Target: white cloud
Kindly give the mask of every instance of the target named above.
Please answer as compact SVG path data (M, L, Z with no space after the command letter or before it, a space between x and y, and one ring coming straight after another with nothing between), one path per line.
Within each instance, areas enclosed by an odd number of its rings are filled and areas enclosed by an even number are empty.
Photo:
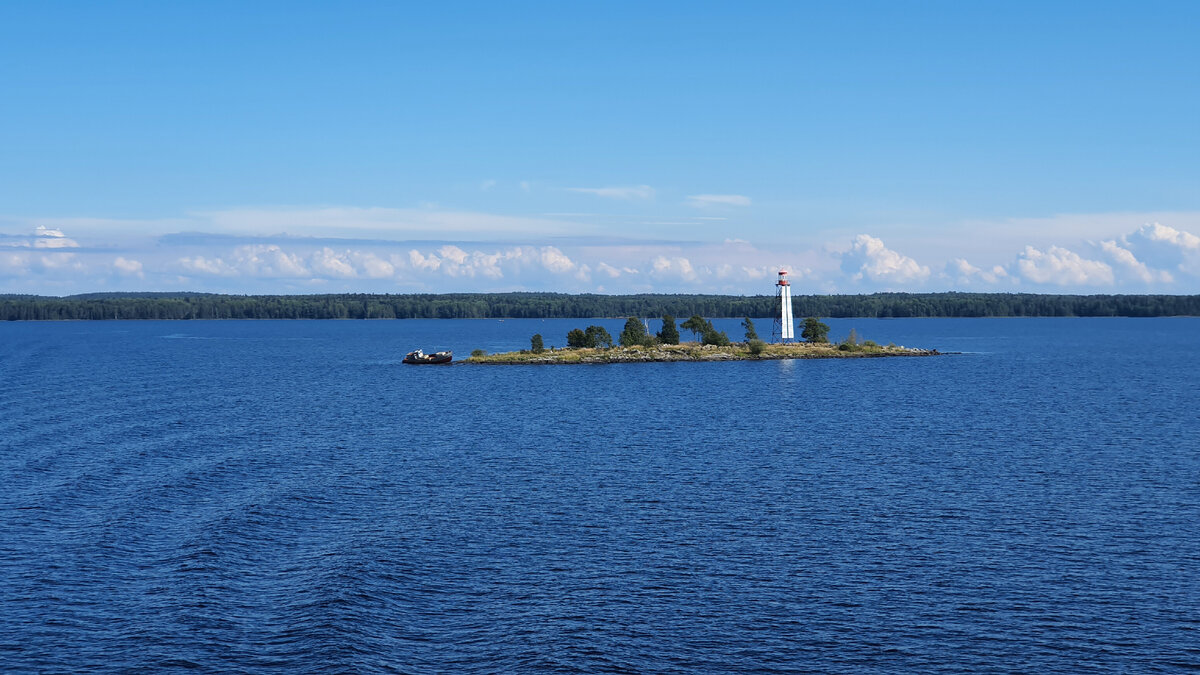
M180 258L177 262L185 271L216 276L262 278L305 278L313 275L297 255L285 252L278 245L247 245L235 248L231 253L228 261L222 258L209 258L202 256L186 257Z
M65 234L59 229L54 229L39 225L35 231L35 236L33 244L34 248L75 248L79 246L74 240L67 238Z
M355 253L354 258L359 265L362 271L362 276L371 279L384 279L394 276L396 272L396 265L388 261L382 259L372 253Z
M327 247L323 248L313 253L310 258L311 274L320 277L347 278L356 278L358 274L346 255L338 253ZM302 274L296 276L307 276Z
M170 227L171 236L111 235L120 226L135 230L139 222L112 223L91 219L16 219L22 233L0 233L0 292L81 292L105 288L190 288L228 292L292 292L322 282L328 290L374 292L427 290L431 292L533 290L596 291L602 282L609 292L661 292L772 293L774 277L782 261L809 292L932 289L930 267L936 270L938 289L1010 289L1017 284L1058 286L1049 293L1109 285L1119 292L1144 292L1157 288L1196 293L1200 283L1200 238L1187 218L1110 231L1098 226L1090 236L1050 245L1042 234L1014 243L1010 232L954 238L915 228L893 236L856 235L849 245L821 247L817 241L836 241L836 232L804 244L781 243L762 231L722 224L707 215L682 218L677 214L544 214L536 219L433 210L331 208L232 210L174 220L147 221L149 230ZM703 241L650 239L637 225L645 221L705 223L687 231ZM601 237L586 229L589 222L611 224L618 232ZM917 251L932 264L928 267L897 251ZM558 238L527 234L541 225ZM428 228L427 236L414 236L411 227ZM1067 224L1086 231L1082 217ZM372 230L372 236L350 237L354 231ZM482 237L461 236L461 232L486 232ZM66 235L84 231L78 242ZM991 259L1003 251L1020 254Z
M651 186L645 185L629 186L594 188L566 188L567 191L588 194L605 198L624 200L646 200L653 199L656 191Z
M19 248L53 249L78 248L79 244L74 240L66 236L61 229L52 228L44 225L37 225L32 235L0 235L0 246Z
M702 194L698 195L692 195L687 197L687 204L692 207L703 208L715 206L747 206L751 205L751 199L746 196L734 194Z
M930 275L930 269L917 263L914 259L887 248L882 240L865 234L859 234L854 239L850 250L842 255L842 269L853 280L858 281L865 278L875 282L905 284L925 281Z
M28 273L28 263L27 259L24 255L17 253L0 253L0 276L20 276Z
M483 191L489 191L497 185L497 181L493 179L487 179L482 181L479 188Z
M617 278L621 276L621 270L618 269L604 262L599 262L596 266L596 271L604 274L611 278Z
M1098 285L1110 285L1115 282L1112 267L1100 261L1085 259L1072 251L1052 245L1045 253L1031 246L1026 246L1017 261L1017 269L1023 278L1035 283L1065 286Z
M438 252L443 261L455 265L463 265L467 260L469 256L465 251L458 247L453 245L447 245L440 248Z
M489 236L545 234L578 231L580 225L545 219L477 212L440 209L436 204L426 204L420 209L405 209L370 207L273 208L240 208L192 214L192 222L174 225L174 231L212 231L235 233L239 235L272 235L284 232L294 235L350 237L357 236L381 236L411 238L445 238L448 233L476 233Z
M1181 231L1156 222L1144 225L1134 234L1147 240L1164 242L1186 250L1200 250L1200 237L1187 232Z
M1151 283L1157 281L1170 283L1174 280L1169 272L1149 269L1146 264L1138 260L1131 251L1118 245L1115 241L1105 241L1100 244L1101 249L1111 258L1118 268L1123 270L1144 283Z
M1121 243L1142 262L1151 268L1162 270L1170 270L1190 276L1200 276L1200 236L1155 222L1144 225L1136 231L1121 238Z
M187 272L211 275L230 276L233 271L220 259L211 259L199 255L191 257L182 257L176 262Z
M117 257L113 262L113 266L120 274L127 275L136 276L140 278L144 276L142 263L136 260Z
M549 246L541 249L540 258L542 265L548 270L555 273L562 273L570 271L576 264L560 250L555 247Z
M659 255L651 261L653 275L660 278L676 278L688 282L694 282L698 280L697 274L692 264L686 257L668 257Z
M440 267L441 261L437 256L432 254L426 256L414 249L409 251L409 261L413 268L420 270L435 270Z
M989 284L995 284L1010 277L1003 266L997 265L988 270L984 270L971 264L963 258L957 258L947 263L945 274L960 285L970 285L980 281Z
M235 248L233 255L234 264L245 276L300 278L313 276L297 255L283 251L279 245L248 245Z
M74 253L61 253L55 252L37 256L35 264L39 266L44 270L57 270L64 269L83 270L84 266Z

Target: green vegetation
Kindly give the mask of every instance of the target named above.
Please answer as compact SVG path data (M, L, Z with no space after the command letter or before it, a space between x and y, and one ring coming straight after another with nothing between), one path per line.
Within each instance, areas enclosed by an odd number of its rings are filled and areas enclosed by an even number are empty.
M801 335L803 339L810 343L827 343L830 327L815 317L809 317L804 320Z
M611 348L613 344L612 337L604 327L592 325L585 330L573 329L567 333L567 346L574 349L587 348Z
M662 318L662 327L657 336L659 343L667 345L678 345L680 336L673 316L669 314L665 314Z
M606 329L597 325L589 325L585 331L586 343L584 346L595 348L611 348L613 345L613 339Z
M712 323L708 320L699 315L694 315L679 326L690 331L702 344L720 346L729 345L730 341L726 333L716 331Z
M766 348L766 343L758 338L749 340L747 343L750 354L757 356L762 354Z
M534 334L531 338L531 351L536 354L541 354L544 350L544 342L541 334Z
M627 321L619 337L619 343L624 347L629 347L637 345L648 346L655 344L656 340L648 334L644 325L641 320L635 317L630 317Z
M543 293L445 294L225 295L194 293L102 293L61 297L0 295L0 320L215 319L385 319L408 318L577 318L645 316L772 317L777 309L775 296L674 295L666 294L611 295ZM1200 295L1050 295L990 293L881 293L866 295L799 295L792 298L796 316L888 318L892 317L1109 316L1200 316Z
M716 331L711 322L707 321L704 332L703 330L701 341L703 345L723 346L727 346L732 343L724 331Z
M712 325L700 315L694 315L680 325L680 327L691 332L694 339L698 339L705 329L706 326Z
M742 325L745 330L745 340L747 343L760 339L757 333L753 322L750 317L745 317Z
M471 357L482 357L487 355L486 350L480 349L476 349L471 352Z

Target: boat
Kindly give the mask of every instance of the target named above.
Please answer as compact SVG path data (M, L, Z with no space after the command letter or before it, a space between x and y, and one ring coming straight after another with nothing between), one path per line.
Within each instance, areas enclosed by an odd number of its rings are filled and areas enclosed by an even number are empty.
M442 351L427 355L420 348L407 354L404 358L402 363L409 364L449 364L452 360L452 351Z

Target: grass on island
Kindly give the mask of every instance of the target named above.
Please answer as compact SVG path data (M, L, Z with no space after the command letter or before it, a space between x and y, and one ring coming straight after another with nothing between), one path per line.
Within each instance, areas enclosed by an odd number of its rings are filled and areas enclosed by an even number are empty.
M494 354L481 353L478 349L464 362L486 364L605 363L611 362L753 360L800 358L838 358L884 356L907 356L933 354L934 351L901 347L893 344L882 346L870 341L862 343L803 343L771 344L755 341L750 343L736 343L726 346L703 345L693 342L671 345L638 346L603 348L548 348L538 352L526 350Z

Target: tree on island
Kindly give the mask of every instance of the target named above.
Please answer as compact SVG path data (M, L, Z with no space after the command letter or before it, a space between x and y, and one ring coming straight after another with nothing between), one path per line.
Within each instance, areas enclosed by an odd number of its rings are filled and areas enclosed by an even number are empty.
M673 316L667 314L662 317L662 328L657 335L659 342L668 345L678 345L680 336Z
M727 346L732 343L724 331L717 331L710 322L706 322L705 329L702 334L701 341L703 345Z
M809 317L804 320L801 337L810 343L827 343L830 327L815 317Z
M606 329L600 326L592 325L585 330L585 335L587 338L587 346L593 348L611 348L613 345L613 339Z
M695 340L704 333L705 327L711 325L704 318L698 315L693 315L692 317L680 324L680 328L691 331Z
M587 337L583 330L576 328L568 332L566 338L568 348L583 348L587 346Z
M619 337L619 342L622 346L627 347L638 345L648 346L653 343L653 339L648 334L642 321L635 317L630 317L627 321L624 328Z
M748 343L755 340L760 340L754 325L750 317L745 317L741 325L742 325L745 330L745 341Z
M540 334L534 334L531 339L531 351L534 353L542 353L544 350L544 345L543 336Z

